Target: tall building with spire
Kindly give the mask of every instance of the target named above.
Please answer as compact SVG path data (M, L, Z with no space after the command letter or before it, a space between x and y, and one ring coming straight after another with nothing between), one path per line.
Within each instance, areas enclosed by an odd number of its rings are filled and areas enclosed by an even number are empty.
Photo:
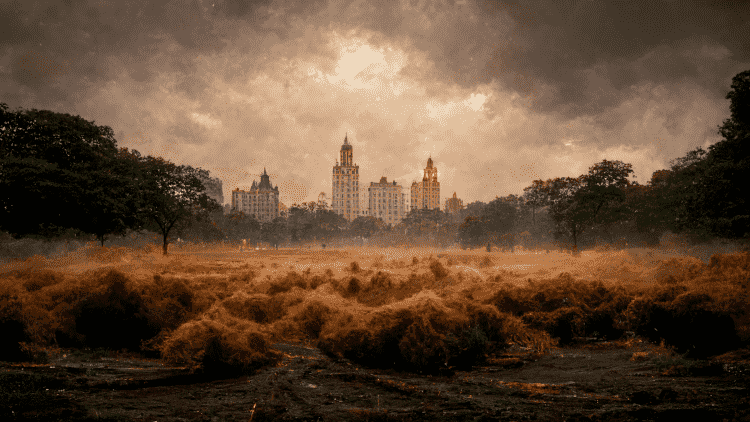
M279 216L279 191L278 186L272 187L269 176L264 167L264 171L261 176L261 180L259 184L254 181L249 191L239 190L237 187L232 193L232 210L242 212L249 216L254 216L259 222L270 222L274 219Z
M411 188L411 210L422 209L440 209L440 184L437 179L437 168L433 166L433 162L430 156L427 162L427 166L424 170L423 180L421 182L413 181Z
M353 148L348 142L348 134L347 134L341 147L340 152L340 163L338 160L333 168L332 177L332 207L333 211L350 221L360 216L359 188L359 166L353 163Z

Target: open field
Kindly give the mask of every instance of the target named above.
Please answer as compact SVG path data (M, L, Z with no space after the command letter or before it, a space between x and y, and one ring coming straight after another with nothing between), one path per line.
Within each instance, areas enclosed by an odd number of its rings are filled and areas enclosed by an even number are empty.
M155 245L103 248L88 243L77 248L58 246L46 254L0 262L0 324L3 334L0 417L33 420L278 420L663 420L698 414L701 420L749 420L748 384L750 317L747 313L750 255L674 245L655 249L591 250L576 256L558 251L487 252L482 250L407 248L363 248L340 250L310 248L240 251L236 246L172 244L166 258Z

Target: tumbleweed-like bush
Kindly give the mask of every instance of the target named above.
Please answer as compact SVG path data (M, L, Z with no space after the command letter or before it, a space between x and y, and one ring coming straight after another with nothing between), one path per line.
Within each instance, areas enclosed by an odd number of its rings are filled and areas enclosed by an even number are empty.
M191 367L193 369L207 374L216 376L235 375L239 373L247 373L264 366L276 363L280 357L280 353L270 348L267 335L261 332L252 323L238 323L234 321L222 321L205 318L185 323L169 335L160 347L162 357L171 364Z

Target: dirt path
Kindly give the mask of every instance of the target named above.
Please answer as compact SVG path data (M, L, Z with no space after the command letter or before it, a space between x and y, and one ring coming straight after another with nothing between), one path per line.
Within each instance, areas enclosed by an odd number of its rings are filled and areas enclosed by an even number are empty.
M7 389L8 379L22 380L36 376L36 383L26 383L27 395L17 395L12 417L45 420L50 416L70 420L97 419L151 421L226 421L307 420L335 421L358 420L615 420L750 420L749 384L747 359L742 363L684 361L679 358L661 358L655 355L655 347L635 341L629 345L600 343L553 350L543 356L534 356L515 348L470 371L434 376L368 369L345 361L332 360L312 347L296 344L276 344L285 357L278 366L263 369L251 376L220 380L209 380L180 368L167 368L157 361L122 355L97 356L91 352L57 351L46 365L4 365L0 371ZM32 399L34 405L24 408L20 401ZM644 360L632 360L634 353L640 353Z

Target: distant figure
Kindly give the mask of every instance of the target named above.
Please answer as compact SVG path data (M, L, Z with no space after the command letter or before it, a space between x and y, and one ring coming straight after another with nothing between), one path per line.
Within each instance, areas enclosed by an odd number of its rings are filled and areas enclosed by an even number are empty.
M246 251L247 249L247 241L246 239L242 239L242 245L240 249L240 251Z
M486 249L487 252L491 252L491 243L488 242Z
M322 244L322 249L325 249L326 245L324 244Z

